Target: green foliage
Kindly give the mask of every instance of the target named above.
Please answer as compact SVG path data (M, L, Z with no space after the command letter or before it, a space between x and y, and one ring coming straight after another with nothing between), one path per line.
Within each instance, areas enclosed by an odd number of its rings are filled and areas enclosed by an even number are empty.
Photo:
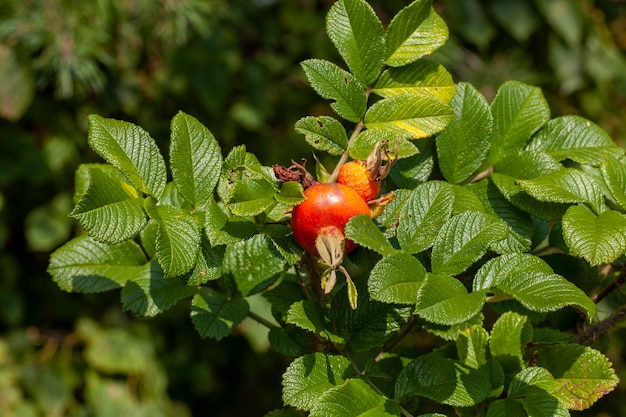
M328 11L325 30L348 69L322 58L303 61L304 77L337 115L307 116L296 121L295 128L317 152L341 157L330 178L336 178L337 167L349 157L365 155L383 139L398 150L385 188L395 196L377 219L362 214L349 220L345 236L361 246L341 266L337 284L325 294L320 284L330 279L318 258L300 251L288 226L289 210L304 199L301 184L276 180L273 171L244 146L235 146L225 155L210 130L193 117L180 111L171 121L171 146L167 162L151 135L135 124L93 115L89 117L88 145L108 164L84 164L77 170L74 217L87 233L74 238L52 253L48 271L64 291L91 293L121 288L122 309L144 317L155 317L180 304L201 336L221 340L233 333L247 316L270 328L268 339L278 352L295 357L283 375L283 404L316 416L418 415L421 397L465 415L569 415L569 410L586 409L615 387L619 381L607 357L599 350L582 344L576 328L587 325L604 332L606 324L597 314L602 275L592 277L590 286L568 275L550 255L556 252L572 263L578 262L590 268L604 263L618 267L625 252L624 153L599 127L575 115L552 119L541 89L515 80L502 83L491 102L469 83L454 84L445 68L424 59L444 44L449 29L427 0L416 0L396 14L386 28L367 1L339 0ZM438 347L421 353L407 335L415 332L419 336L439 337ZM273 321L259 314L250 300L260 293L272 304ZM270 412L268 416L293 415L292 410Z

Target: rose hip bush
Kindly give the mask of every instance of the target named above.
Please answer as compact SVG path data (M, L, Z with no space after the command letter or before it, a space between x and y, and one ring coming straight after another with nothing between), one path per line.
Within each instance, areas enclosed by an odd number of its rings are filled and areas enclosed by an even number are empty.
M617 385L618 379L606 355L589 345L624 316L626 302L616 289L624 282L623 256L626 251L626 168L623 151L598 126L578 116L553 117L539 88L514 81L503 83L490 103L470 83L455 83L446 69L425 58L447 41L448 29L427 0L416 0L402 10L385 27L365 0L338 0L327 13L327 32L346 65L315 59L302 62L303 71L316 93L328 100L335 115L304 116L294 127L317 152L337 161L333 168L317 163L311 181L334 184L344 163L380 157L375 169L384 169L383 204L357 210L319 245L300 247L295 239L311 217L292 230L290 213L311 203L305 196L305 172L283 168L283 178L240 145L225 154L209 129L182 111L172 119L169 167L149 133L131 123L90 115L88 144L106 163L81 165L76 173L75 206L71 214L85 231L52 254L48 272L64 291L91 293L120 289L123 309L146 318L159 315L180 302L190 305L190 318L200 336L219 340L229 335L248 315L269 327L270 346L293 360L282 376L284 409L271 412L268 416L416 416L435 403L443 410L460 415L513 416L560 416L588 408ZM250 310L247 297L260 293L272 304L273 322ZM418 339L426 336L440 340L436 348L423 352ZM611 299L600 314L596 304ZM359 246L353 251L345 250L346 241Z

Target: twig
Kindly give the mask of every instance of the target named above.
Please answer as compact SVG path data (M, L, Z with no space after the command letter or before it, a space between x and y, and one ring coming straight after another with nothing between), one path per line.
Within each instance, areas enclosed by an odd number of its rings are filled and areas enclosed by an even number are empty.
M248 312L248 317L249 317L257 322L262 325L263 325L269 329L275 328L279 327L277 326L266 319L251 311Z
M594 339L601 334L609 330L622 320L626 319L626 305L621 307L613 314L609 317L597 323L593 326L585 329L574 338L574 343L583 344L589 341Z
M626 267L623 267L618 275L614 281L600 292L592 297L593 303L597 303L603 299L607 296L613 291L618 288L626 282Z
M377 356L376 360L379 360L385 352L388 352L394 349L413 329L416 326L417 322L414 315L411 316L404 327L401 330L391 341L384 346L381 351Z

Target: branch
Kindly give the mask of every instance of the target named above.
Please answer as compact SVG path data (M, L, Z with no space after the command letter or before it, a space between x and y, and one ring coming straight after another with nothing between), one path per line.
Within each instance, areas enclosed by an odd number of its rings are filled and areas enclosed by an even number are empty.
M626 319L626 304L620 308L616 312L609 317L597 323L593 326L585 329L581 332L573 339L574 343L583 344L589 341L594 339L601 334L609 330L622 320Z
M597 303L603 299L607 296L613 291L618 288L626 282L626 267L623 267L618 275L614 281L600 292L592 297L593 303Z

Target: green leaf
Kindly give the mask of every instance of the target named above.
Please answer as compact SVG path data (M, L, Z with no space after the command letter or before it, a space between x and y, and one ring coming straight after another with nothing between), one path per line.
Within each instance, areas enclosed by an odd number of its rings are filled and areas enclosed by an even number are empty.
M196 263L201 239L200 226L188 212L173 206L157 206L147 198L145 205L146 210L151 219L155 221L158 225L156 245L156 258L163 269L166 278L182 275L190 271Z
M62 290L70 292L96 293L122 287L130 277L138 270L142 269L146 262L146 258L140 246L131 240L115 245L110 245L96 241L87 236L80 236L69 241L51 254L48 270L54 281Z
M204 227L207 235L212 246L224 245L236 242L250 238L257 233L257 225L248 218L232 217L231 219L227 210L223 205L219 204L214 201L210 201L206 206Z
M414 143L418 148L419 154L398 160L391 170L389 177L399 188L413 189L418 185L428 180L432 172L435 165L435 139L433 137L420 140Z
M165 163L157 145L147 132L140 127L128 122L102 118L97 115L90 115L88 119L89 123L88 142L90 147L105 160L122 172L136 189L157 199L161 197L167 181L167 177Z
M291 357L298 357L303 355L310 351L309 347L310 343L310 337L308 333L303 330L291 325L281 327L271 327L268 334L268 339L271 346L276 352L284 356Z
M540 201L556 203L588 203L598 213L602 213L604 206L604 197L601 189L593 177L580 170L571 168L564 168L529 180L520 180L518 183L526 193Z
M595 304L586 295L583 291L567 280L553 272L549 265L539 258L529 254L518 254L514 253L500 256L487 261L476 274L473 284L473 291L494 291L503 293L513 297L525 307L531 310L541 312L555 311L566 306L572 306L584 312L589 318L594 316L596 309Z
M526 345L532 341L533 330L528 321L528 317L512 312L504 312L494 324L492 328L489 343L490 352L493 358L500 363L504 370L505 374L515 374L520 371L525 365L524 356Z
M84 192L70 216L76 219L87 232L91 236L96 240L111 244L119 243L136 236L145 225L147 220L143 207L144 198L139 198L136 191L128 184L113 176L96 166L85 167L83 181Z
M611 263L626 252L626 217L620 212L613 210L609 210L597 215L583 206L576 205L569 208L563 217L562 227L564 240L572 253L587 260L592 265L599 265L605 263Z
M241 145L232 148L224 160L220 177L217 188L217 192L220 200L227 203L232 197L233 189L238 181L257 180L263 180L270 184L275 184L276 178L272 168L263 166L255 155L246 151L245 145Z
M352 140L349 148L350 156L354 159L366 160L375 147L378 142L383 141L388 141L391 149L395 152L397 146L398 153L396 158L400 159L409 157L419 153L419 149L414 143L409 140L410 138L408 134L402 135L392 131L375 129L370 131L369 129L363 131Z
M575 344L552 344L548 345L538 345L532 352L537 361L535 365L547 369L555 379L559 389L554 394L568 409L579 410L587 409L600 398L614 389L619 381L607 357L598 351L591 348Z
M470 187L467 186L453 185L452 189L454 196L453 214L458 214L467 211L487 212L485 203L483 203L476 193L472 191Z
M258 234L249 239L234 243L227 246L223 262L223 266L224 272L231 275L238 289L245 297L262 291L271 285L283 271L286 265L285 260L280 254L268 236Z
M508 175L517 179L522 179L526 180L531 179L556 171L560 170L564 167L555 158L543 152L537 151L531 151L521 150L523 151L512 152L500 159L493 167L495 172Z
M433 245L441 228L451 215L454 202L454 194L450 185L441 181L429 181L416 187L407 201L400 210L398 229L398 241L402 249L410 253L418 253Z
M485 294L478 292L468 293L464 285L456 278L446 275L427 274L417 293L417 303L415 313L424 320L434 323L451 326L467 321L479 313L484 305L485 299Z
M457 350L457 354L461 363L473 369L477 369L487 364L487 350L489 335L487 331L480 325L474 325L460 332L456 345Z
M195 208L202 207L211 197L219 179L223 160L220 147L212 133L195 118L180 111L171 121L171 136L170 159L173 183L184 199Z
M398 403L390 401L376 391L365 381L361 379L349 378L343 384L324 392L317 400L310 413L311 417L333 416L354 417L365 416L388 417L400 415L400 407Z
M345 237L357 243L362 246L372 250L382 255L387 255L396 252L384 235L367 214L363 214L351 218L346 225L344 231Z
M617 146L607 133L594 123L579 116L567 115L550 120L533 138L528 145L526 149L546 152L558 160L570 159L578 163L598 166L607 160L621 157L624 153L624 149Z
M441 229L433 246L432 253L432 269L434 273L453 275L461 273L484 255L490 246L500 240L506 238L508 230L504 222L494 216L479 212L465 212L451 218Z
M294 206L300 203L305 199L302 186L300 183L293 181L288 181L283 183L282 183L279 194L276 194L275 197L278 202L290 206Z
M308 116L297 121L295 125L295 130L304 135L307 142L316 149L330 153L332 155L339 155L347 149L348 145L348 140L346 132L342 124L333 117L325 116ZM334 93L332 97L324 97L327 98L335 98L340 91L332 91L329 93ZM365 111L364 105L359 114L363 115ZM358 87L357 92L363 91L361 87ZM348 88L345 86L340 86L340 88Z
M230 198L228 202L228 207L234 215L243 217L248 216L254 216L263 212L275 204L275 185L262 178L252 178L250 179L240 180L235 182L232 188Z
M319 353L305 355L294 360L283 374L283 403L305 411L313 410L320 396L329 390L344 383L345 378L353 374L351 363L344 356Z
M603 179L613 198L621 210L626 211L626 166L622 161L612 158L608 158L600 167Z
M452 108L436 97L424 94L404 94L381 100L373 104L367 111L364 119L367 129L382 129L391 131L400 135L408 134L416 139L428 137L443 130L452 119L454 115Z
M380 74L386 55L385 39L382 24L369 4L362 0L339 0L332 6L327 15L326 28L329 37L352 72L362 84L368 86L373 84Z
M246 300L240 297L228 298L223 294L212 289L204 287L199 293L194 295L191 306L191 311L190 315L192 323L198 332L202 337L207 337L219 340L229 335L237 325L241 323L247 316L249 311L249 306Z
M184 284L182 277L166 278L163 270L157 262L154 261L147 264L129 277L127 282L121 293L121 298L124 311L130 311L145 317L153 317L169 309L183 299L190 297L195 293L196 290Z
M386 36L387 50L386 64L393 67L402 66L409 64L424 56L430 54L445 44L448 38L448 29L444 21L437 14L432 7L432 0L417 0L401 10L392 20L388 27Z
M438 402L456 407L471 407L483 401L492 394L492 374L491 366L483 366L478 369L472 369L449 358L440 356L439 352L433 352L419 357L408 364L402 371L398 377L395 390L396 398L403 398L413 394L429 398Z
M523 398L536 391L537 388L548 393L552 394L558 390L558 385L549 371L544 368L537 366L523 369L513 377L508 389L508 396L515 398Z
M454 81L451 75L443 66L427 60L420 60L412 64L396 68L391 68L384 70L372 88L372 92L384 98L389 98L404 94L415 95L429 95L438 98L444 103L449 104L455 94L456 88Z
M451 122L437 137L436 141L440 167L443 175L450 182L457 184L469 178L483 163L489 151L490 139L492 132L493 119L487 101L470 83L459 83L451 106L455 113L454 117Z
M545 124L550 119L550 109L540 89L517 81L508 81L500 86L491 106L494 124L489 160L492 164L497 162L508 153L523 149L531 136Z
M387 303L402 304L415 304L417 293L426 274L426 270L416 258L404 252L396 252L383 257L374 267L371 271L368 281L368 288L371 299Z
M340 116L345 119L352 122L356 122L362 118L365 113L367 106L367 98L365 92L365 88L354 75L341 69L336 65L328 61L317 59L310 59L300 63L313 89L323 98L335 101L331 104L331 108ZM340 137L335 137L335 140L341 141ZM336 126L333 133L336 133Z
M224 247L222 246L212 247L205 233L202 234L200 250L195 264L187 281L187 285L192 286L196 286L204 284L209 281L219 279L222 275L222 262L224 255Z
M285 319L287 323L295 325L303 329L315 333L328 340L338 343L344 343L343 339L330 331L325 315L318 302L311 300L302 300L295 302L289 306Z

